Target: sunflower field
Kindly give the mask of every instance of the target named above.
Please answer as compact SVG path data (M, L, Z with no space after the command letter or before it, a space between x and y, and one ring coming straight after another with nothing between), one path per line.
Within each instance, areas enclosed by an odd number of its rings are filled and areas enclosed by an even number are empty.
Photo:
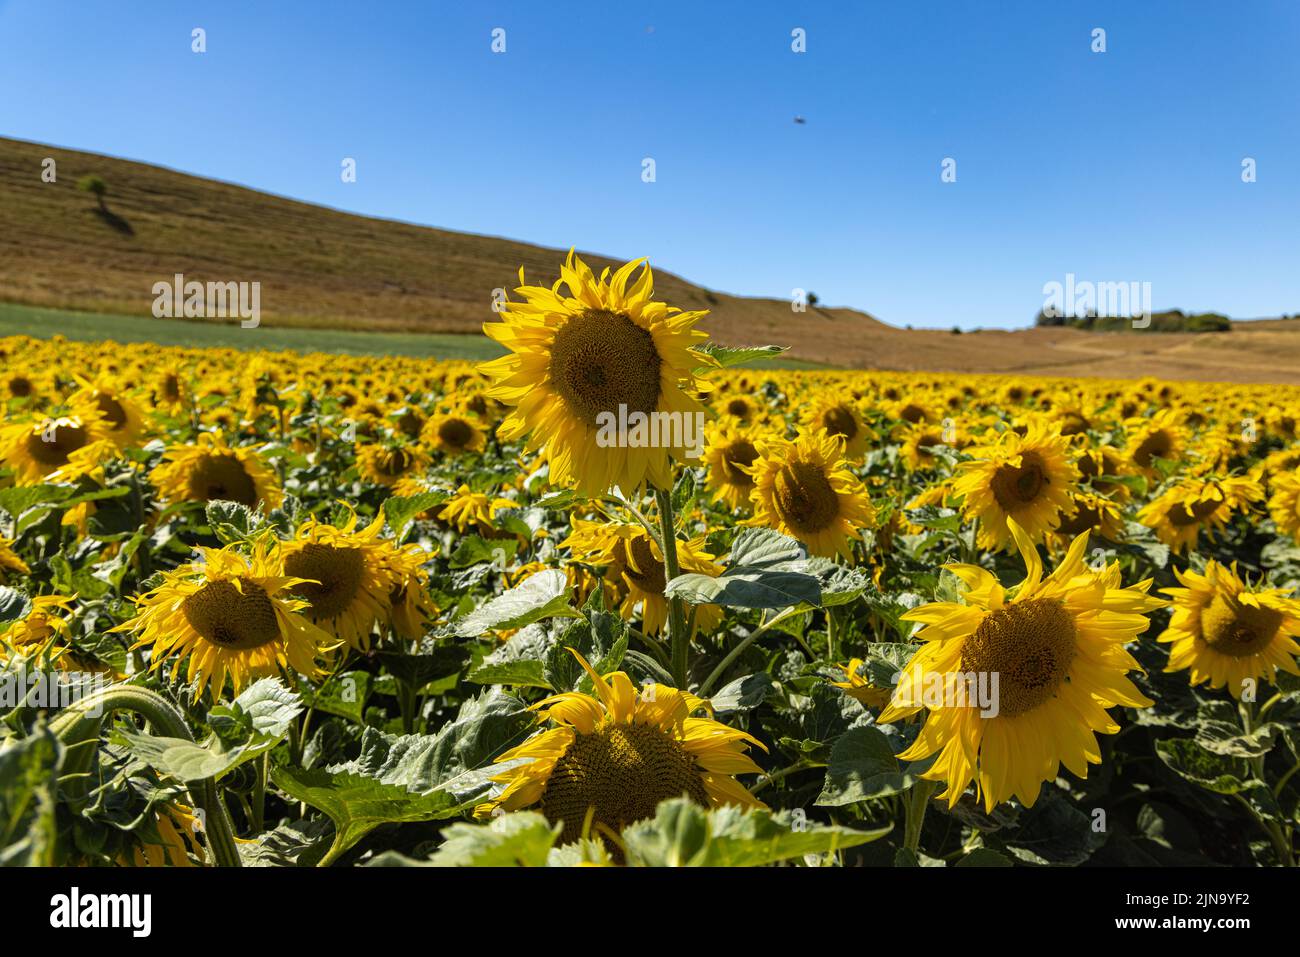
M98 866L735 865L840 866L1295 865L1300 824L1300 477L1300 392L1288 387L765 368L780 348L721 348L696 326L703 316L654 299L651 269L640 261L597 276L572 254L543 285L521 284L484 328L505 354L482 364L6 338L0 449L0 858L6 863ZM676 423L654 440L602 417L619 409Z

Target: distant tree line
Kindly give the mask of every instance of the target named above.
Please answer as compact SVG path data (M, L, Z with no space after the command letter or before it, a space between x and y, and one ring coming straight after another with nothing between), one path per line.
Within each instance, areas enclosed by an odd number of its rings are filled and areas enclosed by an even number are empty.
M1092 310L1080 316L1055 315L1040 309L1035 319L1035 326L1065 326L1095 331L1122 331L1131 330L1149 332L1223 332L1231 330L1231 320L1226 316L1216 313L1189 314L1177 309L1151 314L1150 324L1144 327L1135 327L1133 317L1111 316L1099 316Z

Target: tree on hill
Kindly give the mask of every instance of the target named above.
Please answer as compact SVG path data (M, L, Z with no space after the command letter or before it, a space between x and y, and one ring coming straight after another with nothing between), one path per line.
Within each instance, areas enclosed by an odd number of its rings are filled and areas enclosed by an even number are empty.
M81 177L77 183L77 189L90 193L96 197L101 210L107 211L104 201L104 197L108 191L105 181L99 175L92 174Z

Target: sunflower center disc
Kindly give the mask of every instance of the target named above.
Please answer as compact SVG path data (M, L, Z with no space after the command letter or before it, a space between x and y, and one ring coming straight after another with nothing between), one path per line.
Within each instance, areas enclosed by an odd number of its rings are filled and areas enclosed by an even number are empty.
M1282 614L1274 609L1241 604L1223 595L1217 594L1201 614L1201 637L1215 651L1231 657L1245 657L1253 655L1267 648L1277 633L1283 619Z
M858 428L853 415L849 410L841 406L836 406L823 413L822 420L823 427L832 435L843 437L848 440L852 440L858 434Z
M469 445L473 438L474 430L468 423L461 419L453 418L442 422L438 428L438 436L443 444L456 449L462 449Z
M236 455L223 454L203 455L196 464L189 480L191 497L201 500L229 500L251 507L256 505L256 489L253 481Z
M33 388L31 381L25 377L20 375L9 378L8 387L11 396L20 398L31 395Z
M821 467L811 462L795 461L783 466L777 474L774 484L776 510L784 522L796 531L807 534L819 532L831 526L839 514L838 497Z
M86 431L82 426L65 423L57 423L51 431L48 427L30 435L27 442L28 451L33 459L47 467L55 467L67 464L70 455L85 445L88 437ZM45 436L53 436L51 441L46 441Z
M727 414L743 419L749 416L751 411L750 406L747 400L738 397L730 400L726 407Z
M208 642L229 650L245 650L259 647L279 639L280 633L274 605L264 589L249 577L240 577L238 590L229 580L211 581L182 602L181 609L191 627Z
M557 332L552 346L549 373L550 379L572 413L594 428L598 423L598 415L603 412L618 416L620 404L630 412L652 413L657 409L660 396L660 373L662 362L651 333L624 315L602 310L589 310L569 319Z
M925 418L925 410L920 406L913 404L908 404L899 411L899 417L908 422L914 424L921 421Z
M742 470L741 466L748 468L758 459L758 452L750 440L739 440L727 446L722 451L722 469L723 477L727 484L736 486L749 487L753 485L753 479L751 475Z
M673 738L655 726L635 724L606 725L588 734L579 734L557 762L549 778L541 802L542 812L550 822L564 824L560 844L580 839L588 809L595 808L590 833L595 837L601 824L617 835L624 826L653 816L660 801L686 795L702 806L709 806L708 795L694 761Z
M961 671L999 675L999 715L1014 717L1032 710L1052 698L1065 677L1076 653L1076 632L1073 620L1061 602L1047 597L1008 605L986 616L977 629L964 643L961 656Z
M1134 451L1133 458L1138 465L1144 468L1149 467L1153 458L1168 458L1173 445L1171 436L1163 430L1157 430L1146 437Z
M635 537L625 547L630 554L630 559L627 563L626 573L642 590L650 593L662 595L666 585L665 566L653 554L649 541L641 537Z
M119 429L126 424L127 416L124 408L118 401L102 393L96 396L97 407L102 416L109 422L114 430Z
M1060 535L1076 536L1086 530L1097 528L1100 522L1100 515L1097 509L1087 505L1080 504L1075 515L1063 520L1057 530Z
M404 449L396 448L385 451L376 461L377 470L382 474L388 477L399 477L405 474L413 463L414 457Z
M1220 500L1202 500L1190 506L1181 506L1172 508L1167 515L1171 524L1177 527L1184 527L1198 523L1213 516L1224 502Z
M1034 502L1038 497L1042 489L1048 482L1041 461L1035 453L1027 452L1021 455L1021 467L1005 465L997 469L991 481L992 490L998 503L1004 511L1012 512Z
M364 566L362 552L356 548L308 543L285 558L284 567L287 575L313 581L294 586L293 594L310 602L310 616L317 620L334 618L347 611L360 588Z

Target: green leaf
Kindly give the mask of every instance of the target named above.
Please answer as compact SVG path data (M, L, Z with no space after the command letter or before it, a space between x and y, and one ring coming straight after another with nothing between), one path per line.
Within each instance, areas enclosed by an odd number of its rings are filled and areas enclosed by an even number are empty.
M63 749L53 735L44 726L39 728L26 738L0 741L0 866L52 866L56 864L57 831L56 814L59 769L62 763Z
M310 702L316 710L345 718L357 723L361 723L365 712L365 707L371 691L372 677L367 671L353 670L333 676L319 688L310 693Z
M714 604L735 608L760 609L782 609L801 604L821 607L821 589L818 580L813 576L801 573L742 567L727 571L717 577L694 573L683 574L668 582L664 592L666 596L680 598L692 604Z
M490 778L501 769L489 762L509 747L520 742L536 724L536 717L519 699L494 691L464 703L456 719L448 723L435 735L389 736L368 727L363 733L361 755L355 760L325 769L277 767L271 772L275 784L292 798L323 811L335 824L335 840L320 865L330 865L372 830L384 823L437 820L456 815L473 806L491 785Z
M715 693L710 700L715 712L720 715L735 713L745 713L759 707L774 688L774 682L771 676L765 672L757 672L734 680Z
M186 783L209 777L220 779L236 768L274 749L287 734L290 726L302 709L301 699L274 678L265 678L256 682L227 706L216 706L209 711L208 722L214 731L200 743L179 738L132 732L119 728L112 734L138 758L159 772Z
M1164 763L1183 778L1215 793L1229 795L1246 791L1260 783L1251 779L1249 767L1245 760L1211 752L1191 738L1177 738L1157 741L1155 746L1157 754Z
M16 589L6 586L0 586L0 623L5 623L22 619L31 612L32 604L30 598L24 593Z
M486 825L456 823L445 829L446 840L429 861L430 865L445 867L541 867L547 865L550 851L561 832L560 825L553 826L540 814L533 812L521 812L499 816Z
M450 493L444 490L431 490L411 496L394 496L384 500L383 509L388 524L392 529L399 542L403 540L411 524L419 514L448 500Z
M806 820L788 812L774 813L765 809L742 809L732 804L707 811L688 799L678 798L662 802L654 819L629 826L622 833L628 864L643 866L759 866L813 854L824 854L870 842L889 832L889 827L867 830L809 824Z
M858 726L846 731L836 739L832 747L823 788L815 804L821 806L842 806L873 798L902 793L915 784L917 777L901 769L890 740L875 726Z
M533 687L549 690L554 690L544 675L544 662L537 659L520 659L518 660L484 665L476 669L467 676L467 681L487 685L501 685L517 687Z
M235 501L215 500L208 502L205 507L206 519L213 532L224 545L245 541L258 526L261 520L251 509Z
M1013 867L1015 862L992 848L982 847L975 849L958 861L955 866L960 867Z
M468 649L452 645L434 646L429 653L415 654L403 652L378 652L376 656L390 674L410 687L418 690L430 682L459 672L471 655Z
M505 630L517 628L546 618L557 617L578 618L582 616L568 604L571 590L565 573L557 569L548 569L531 576L519 585L477 608L454 625L454 633L461 637L477 637L491 630Z
M454 815L467 807L470 802L460 802L444 790L419 795L398 784L386 784L364 775L348 772L278 766L271 771L274 784L292 799L305 803L325 813L335 825L335 836L329 851L320 862L320 866L330 865L372 830L384 823L436 820Z
M772 345L752 347L725 347L711 342L699 347L698 351L708 354L721 368L727 368L758 360L766 360L775 358L787 351L788 347ZM712 366L701 366L698 370L713 368Z

